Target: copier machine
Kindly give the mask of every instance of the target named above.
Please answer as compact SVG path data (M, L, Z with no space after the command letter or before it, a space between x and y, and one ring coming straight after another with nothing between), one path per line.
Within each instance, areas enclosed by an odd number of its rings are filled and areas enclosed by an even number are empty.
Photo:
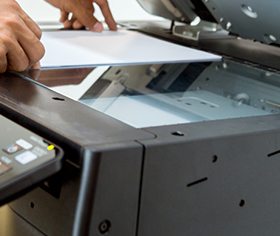
M222 61L163 64L54 69L18 73L10 72L0 75L1 146L0 165L0 201L3 205L0 209L0 236L7 236L86 236L105 235L112 236L247 235L278 235L280 228L279 220L280 206L280 110L280 30L279 26L280 0L232 0L137 0L147 11L170 20L170 25L165 26L151 22L120 22L121 25L133 25L133 30L179 44L222 55ZM84 80L88 86L83 88Z

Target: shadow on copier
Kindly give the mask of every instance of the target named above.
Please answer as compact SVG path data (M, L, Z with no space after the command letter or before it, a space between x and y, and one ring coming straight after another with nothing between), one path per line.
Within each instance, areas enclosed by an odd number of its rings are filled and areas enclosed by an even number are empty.
M145 9L154 14L161 15L173 21L172 28L158 28L142 22L136 30L177 43L216 53L223 56L223 61L216 62L144 65L41 70L40 74L33 75L26 73L16 74L8 73L2 76L0 86L1 114L46 140L57 145L64 151L65 161L61 171L43 180L38 181L39 187L0 209L1 224L0 235L42 235L57 236L72 235L76 236L97 235L127 236L214 235L278 235L280 228L277 219L279 211L280 184L276 181L279 177L280 151L280 72L279 30L274 18L278 15L277 6L279 1L223 1L219 0L197 1L139 0ZM193 28L190 24L198 15L202 22ZM29 90L18 100L18 94L23 85ZM36 94L36 99L30 99L31 93Z

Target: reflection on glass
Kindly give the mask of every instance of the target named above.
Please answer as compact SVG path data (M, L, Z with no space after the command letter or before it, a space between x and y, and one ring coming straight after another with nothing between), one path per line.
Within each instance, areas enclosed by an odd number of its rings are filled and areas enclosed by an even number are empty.
M194 63L123 66L57 70L44 74L44 72L38 77L37 81L49 86L53 89L82 103L137 128L213 120L274 114L280 112L280 75L231 61L215 62Z

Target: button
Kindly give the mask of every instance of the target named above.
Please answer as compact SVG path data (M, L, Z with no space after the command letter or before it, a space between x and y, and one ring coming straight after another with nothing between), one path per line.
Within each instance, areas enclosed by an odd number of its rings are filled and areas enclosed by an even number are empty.
M0 175L1 175L7 172L12 169L12 167L5 163L6 162L0 161Z
M13 144L12 144L4 148L3 151L7 153L8 154L14 154L18 152L23 149L21 146L15 143Z
M37 159L37 155L36 155L30 151L26 151L26 152L20 154L15 157L16 160L23 165L24 165L36 159Z
M27 150L33 147L33 145L23 139L20 139L16 141L16 144L24 148L24 149L28 149Z

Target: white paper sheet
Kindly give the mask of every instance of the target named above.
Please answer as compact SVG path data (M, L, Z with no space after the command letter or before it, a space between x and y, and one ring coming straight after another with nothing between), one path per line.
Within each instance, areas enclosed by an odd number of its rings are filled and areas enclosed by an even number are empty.
M62 31L59 30L55 31L47 31L43 32L42 41L47 52L41 61L42 68L57 67L68 67L100 65L112 65L135 64L163 63L176 62L187 62L214 61L219 60L222 58L216 55L174 44L145 35L137 32L125 30L118 30L117 32L109 31L105 31L101 33L95 33L88 31Z

